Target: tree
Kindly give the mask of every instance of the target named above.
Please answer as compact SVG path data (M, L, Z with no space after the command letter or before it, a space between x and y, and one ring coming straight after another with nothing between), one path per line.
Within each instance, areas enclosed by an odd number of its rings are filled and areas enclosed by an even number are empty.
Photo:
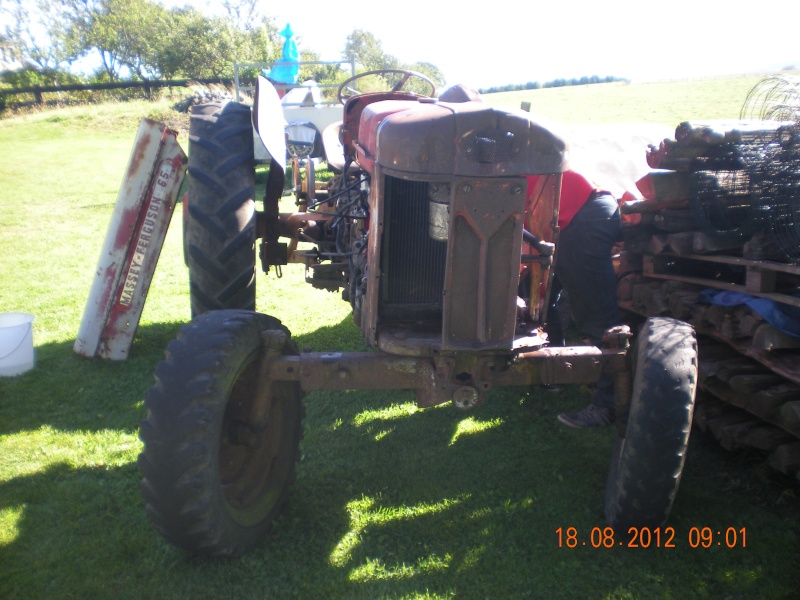
M426 76L433 81L437 88L440 88L445 85L446 79L444 75L438 67L428 62L418 62L411 65L409 68Z
M272 54L278 37L277 30L268 18L262 18L260 24L251 21L256 12L255 3L249 0L229 1L224 4L230 16L222 17L207 17L195 9L186 7L168 10L151 0L59 0L70 5L72 12L70 40L76 54L87 55L97 52L105 75L113 81L128 74L141 79L186 77L191 78L215 78L232 76L234 62L265 62L275 58ZM246 22L246 30L236 25L237 21Z
M221 77L232 71L232 58L235 46L235 35L227 20L220 18L210 19L191 8L175 10L172 16L173 29L168 41L162 49L159 64L163 77L168 79L180 76L199 78Z
M237 29L243 31L249 31L254 28L257 28L264 18L259 9L259 0L222 0L221 5L225 9L229 22Z
M67 11L61 0L1 0L7 17L1 35L20 51L22 60L44 72L54 72L74 58L67 49L65 24L67 20Z
M232 76L234 63L267 63L276 60L280 53L279 35L275 26L270 19L263 17L260 23L250 23L247 29L238 28L230 17L209 18L191 8L182 8L171 11L171 32L163 46L156 62L164 79L180 76L194 78L219 78Z
M381 43L376 39L374 35L361 29L355 29L347 38L345 48L343 52L343 58L349 61L353 61L368 71L382 69L400 68L400 64L397 58L384 52L381 47Z
M431 63L419 62L409 65L402 62L392 55L385 53L382 49L380 41L372 34L360 29L356 29L348 36L343 54L344 59L353 61L367 71L386 69L401 69L417 71L431 79L437 88L443 86L446 80L440 69ZM376 83L361 82L365 92L371 84L376 89L385 89L397 83L389 76L381 85L379 77ZM406 89L414 88L413 80L409 85Z
M98 59L97 78L114 81L128 77L140 79L203 78L232 77L234 63L271 63L280 57L282 41L274 22L260 12L260 0L220 0L225 16L209 17L190 7L167 9L155 0L0 0L5 18L0 35L21 52L22 58L43 77L66 75L65 67L81 58ZM345 60L352 60L366 70L410 68L426 74L438 85L443 85L444 77L437 67L427 62L406 66L395 57L384 52L379 41L369 32L357 29L348 36L344 54ZM320 65L305 71L303 76L322 82L342 82L348 75L337 65ZM376 85L390 85L386 78L376 78ZM242 76L253 76L257 69L241 72ZM306 57L316 58L316 54L305 51Z
M95 51L99 56L103 70L110 80L118 79L127 72L141 79L150 79L160 76L159 57L172 32L173 22L169 13L162 5L146 0L61 0L71 8L72 17L68 33L70 45L76 55L87 55Z
M236 60L240 62L273 62L281 56L282 50L282 39L273 20L263 16L257 26L252 26L245 30L237 29L237 39L230 65Z
M350 72L343 70L341 64L334 63L324 64L308 65L301 67L299 77L300 81L311 79L318 82L340 82L350 76ZM321 61L319 54L310 50L302 50L300 60L303 62L317 62Z

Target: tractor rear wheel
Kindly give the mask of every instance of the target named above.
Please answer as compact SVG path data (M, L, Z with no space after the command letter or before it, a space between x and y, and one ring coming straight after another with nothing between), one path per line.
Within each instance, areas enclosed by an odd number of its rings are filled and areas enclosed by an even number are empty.
M185 220L185 251L189 269L192 316L209 311L229 308L255 310L255 250L256 228L254 197L255 193L255 179L253 149L253 131L249 106L232 102L217 102L191 107L188 168L188 216Z
M697 345L693 328L684 322L664 317L653 317L645 322L632 351L633 384L630 411L624 437L618 435L614 446L605 496L605 513L608 524L621 532L631 527L660 527L669 516L682 474L693 415L697 378Z
M143 450L139 457L142 491L149 520L168 542L192 553L219 556L238 556L260 541L287 500L289 487L294 479L302 431L302 392L297 382L266 381L259 373L260 361L265 354L298 354L287 330L277 319L249 311L225 310L204 313L185 326L167 348L166 357L156 368L155 383L146 397L147 415L140 428Z

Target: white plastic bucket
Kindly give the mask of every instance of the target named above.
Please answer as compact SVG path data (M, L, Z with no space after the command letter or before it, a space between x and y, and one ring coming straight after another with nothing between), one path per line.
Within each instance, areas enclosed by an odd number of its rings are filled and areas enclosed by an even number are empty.
M0 313L0 377L14 376L25 373L34 367L34 354L32 330L34 318L32 315L24 313Z

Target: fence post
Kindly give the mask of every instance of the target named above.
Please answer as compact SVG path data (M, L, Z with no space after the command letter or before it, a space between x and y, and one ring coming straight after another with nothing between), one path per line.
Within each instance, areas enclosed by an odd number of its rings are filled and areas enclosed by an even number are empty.
M240 93L239 69L239 64L237 60L234 63L234 74L235 94L235 98L236 102L241 102Z
M43 94L41 90L41 86L37 84L35 87L34 92L35 97L37 105L38 104L43 104Z

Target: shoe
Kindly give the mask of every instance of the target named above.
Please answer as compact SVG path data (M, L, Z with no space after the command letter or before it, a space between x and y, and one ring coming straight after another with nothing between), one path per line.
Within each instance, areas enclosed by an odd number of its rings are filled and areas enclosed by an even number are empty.
M544 390L551 393L558 393L563 391L566 386L562 384L541 384L539 387Z
M586 408L578 412L570 413L560 413L557 418L559 422L569 427L580 429L594 427L599 427L611 425L614 421L614 416L613 411L609 408L599 406L595 404L589 404Z

